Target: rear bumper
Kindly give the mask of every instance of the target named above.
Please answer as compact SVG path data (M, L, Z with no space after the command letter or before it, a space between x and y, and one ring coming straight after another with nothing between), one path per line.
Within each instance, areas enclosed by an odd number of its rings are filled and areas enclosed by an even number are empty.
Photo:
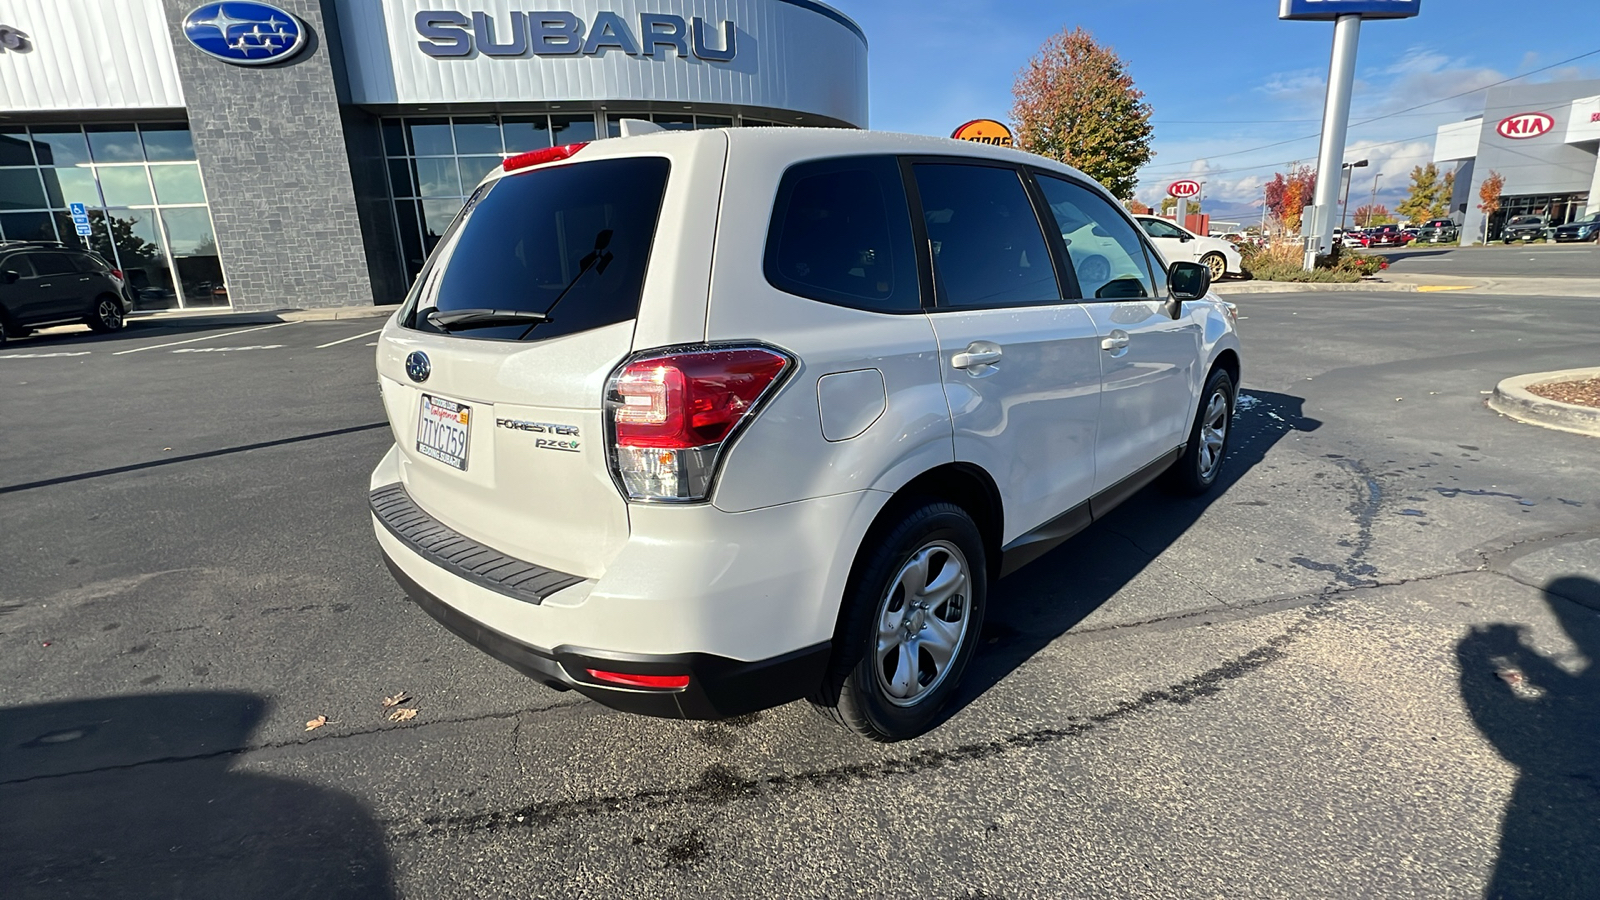
M453 633L493 657L557 690L575 690L605 705L626 712L669 718L716 719L739 715L787 703L807 695L821 681L830 657L830 644L823 643L768 659L745 662L705 653L657 654L622 654L564 646L548 649L537 647L485 625L441 600L416 582L385 551L384 558L390 572L414 602ZM590 669L641 675L689 675L688 687L676 690L637 690L608 686L587 674Z

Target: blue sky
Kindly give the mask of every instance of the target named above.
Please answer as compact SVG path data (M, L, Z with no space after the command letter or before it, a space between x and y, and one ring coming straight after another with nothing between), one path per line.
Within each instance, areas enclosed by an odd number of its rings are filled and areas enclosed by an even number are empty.
M1295 160L1316 163L1316 137L1250 153L1245 150L1318 133L1332 33L1332 24L1278 21L1276 0L959 0L834 0L834 5L860 22L869 39L871 128L943 135L973 117L1008 120L1014 76L1052 33L1081 25L1118 52L1154 110L1156 156L1145 172L1137 195L1151 203L1176 177L1204 177L1208 210L1241 216L1273 173ZM1467 91L1600 49L1600 5L1594 0L1425 0L1415 19L1363 23L1352 121L1379 116ZM1373 174L1380 173L1378 200L1393 207L1402 198L1411 168L1428 160L1436 126L1482 112L1482 91L1351 129L1347 159L1371 158L1373 166L1359 172L1351 197L1370 197ZM1600 52L1587 58L1530 76L1531 81L1600 78Z

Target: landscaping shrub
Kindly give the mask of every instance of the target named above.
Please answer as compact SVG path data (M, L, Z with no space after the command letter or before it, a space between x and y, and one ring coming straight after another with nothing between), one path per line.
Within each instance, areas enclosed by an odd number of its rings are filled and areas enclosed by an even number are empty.
M1243 267L1249 277L1261 280L1320 283L1350 283L1358 281L1364 276L1374 275L1388 266L1388 260L1381 255L1346 252L1336 245L1333 253L1319 258L1316 268L1310 272L1303 271L1303 251L1299 242L1281 241L1258 248L1251 247L1242 251Z

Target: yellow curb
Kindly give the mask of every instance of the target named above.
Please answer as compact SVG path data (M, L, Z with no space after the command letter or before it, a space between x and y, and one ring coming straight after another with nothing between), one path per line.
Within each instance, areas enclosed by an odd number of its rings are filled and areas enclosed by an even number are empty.
M1419 292L1433 292L1463 290L1471 288L1473 285L1419 285L1414 289Z

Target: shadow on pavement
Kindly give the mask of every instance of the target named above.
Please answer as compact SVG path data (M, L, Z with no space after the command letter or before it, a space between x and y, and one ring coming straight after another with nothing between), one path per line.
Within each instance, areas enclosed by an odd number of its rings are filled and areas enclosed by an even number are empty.
M1585 577L1569 576L1552 580L1544 589L1549 608L1584 658L1583 669L1574 674L1526 644L1521 626L1499 623L1473 629L1457 646L1463 700L1478 728L1520 772L1502 823L1498 860L1485 897L1490 900L1595 896L1600 889L1600 718L1600 581Z
M1060 547L1006 579L991 586L982 644L963 677L960 689L944 715L948 718L1112 598L1180 537L1247 472L1260 463L1275 444L1291 432L1313 432L1323 424L1302 414L1303 398L1256 390L1245 390L1255 408L1236 412L1222 473L1214 490L1199 498L1176 498L1157 485L1146 489Z
M0 895L11 900L39 897L148 897L180 898L392 897L387 855L378 826L358 800L339 792L283 778L230 770L236 748L242 747L266 711L266 699L247 693L199 692L109 698L0 709Z
M10 336L0 348L0 353L21 352L44 352L85 349L100 345L118 349L126 342L156 337L179 339L190 336L199 336L208 332L223 332L286 321L275 313L222 313L187 316L130 316L120 331L105 334L94 332L84 325L53 326L25 336Z

